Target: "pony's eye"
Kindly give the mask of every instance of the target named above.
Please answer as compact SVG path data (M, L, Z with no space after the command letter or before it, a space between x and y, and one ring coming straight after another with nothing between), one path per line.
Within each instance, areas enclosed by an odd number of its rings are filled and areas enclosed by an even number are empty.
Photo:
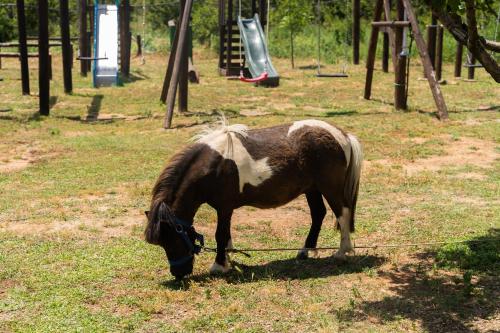
M144 211L144 212L147 218L148 217L149 219L149 212L151 211Z

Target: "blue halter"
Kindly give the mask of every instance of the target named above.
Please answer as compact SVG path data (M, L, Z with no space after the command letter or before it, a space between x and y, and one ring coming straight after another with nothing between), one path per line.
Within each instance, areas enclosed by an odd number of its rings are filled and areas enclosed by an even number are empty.
M175 229L182 239L189 250L189 254L176 260L172 260L168 259L170 266L177 266L186 263L190 260L196 255L200 253L202 248L204 247L204 237L200 234L195 231L193 226L182 220L174 216L173 215L173 220ZM191 229L195 236L195 240L193 243L186 232ZM199 240L199 245L195 243Z

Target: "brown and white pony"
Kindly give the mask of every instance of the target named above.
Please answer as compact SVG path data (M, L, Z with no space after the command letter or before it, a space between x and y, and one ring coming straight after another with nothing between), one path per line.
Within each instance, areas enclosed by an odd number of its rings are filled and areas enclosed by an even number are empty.
M308 248L315 248L322 223L326 213L323 196L334 213L341 232L341 244L336 256L345 259L345 254L353 250L349 233L354 231L354 219L362 160L362 148L355 136L323 121L310 119L267 128L249 130L245 125L228 125L225 121L217 128L209 130L198 136L196 142L173 157L169 164L162 172L154 187L145 235L146 241L163 247L169 260L171 273L178 279L192 273L194 258L200 247L195 244L200 235L196 233L192 225L194 216L201 204L207 203L217 211L217 226L215 236L217 244L217 255L209 272L226 272L231 268L225 250L232 247L230 228L232 214L235 209L246 205L261 208L271 208L283 205L305 193L310 210L312 222L303 250L299 251L298 258L308 258Z

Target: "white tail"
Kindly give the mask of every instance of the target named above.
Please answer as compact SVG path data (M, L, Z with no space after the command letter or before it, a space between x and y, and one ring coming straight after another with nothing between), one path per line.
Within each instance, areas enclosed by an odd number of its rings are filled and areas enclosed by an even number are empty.
M350 231L354 233L354 219L358 193L360 177L362 165L363 158L363 154L361 145L356 137L352 134L348 134L348 138L350 143L351 149L351 156L348 167L344 191L344 198L348 206L351 211L350 224Z

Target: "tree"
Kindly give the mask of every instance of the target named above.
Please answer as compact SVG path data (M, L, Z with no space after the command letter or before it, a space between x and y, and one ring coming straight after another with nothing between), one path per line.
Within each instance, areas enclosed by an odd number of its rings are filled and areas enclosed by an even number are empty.
M492 7L494 0L424 0L425 4L430 7L433 13L453 36L459 42L466 46L469 50L496 82L500 83L500 67L496 60L488 51L500 52L500 43L488 40L479 34L476 13L479 11L496 19L496 13Z
M280 0L278 9L274 15L280 17L279 24L280 27L289 32L290 38L290 51L292 68L294 68L294 35L299 32L302 31L312 18L311 5L307 1L295 0Z

